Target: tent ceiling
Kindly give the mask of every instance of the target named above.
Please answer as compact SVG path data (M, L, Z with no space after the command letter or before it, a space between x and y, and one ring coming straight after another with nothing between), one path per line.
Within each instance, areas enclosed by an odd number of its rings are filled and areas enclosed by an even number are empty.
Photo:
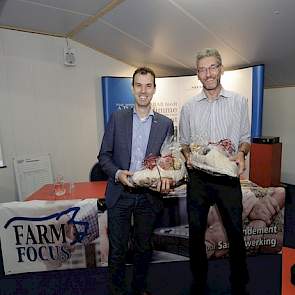
M0 28L10 28L70 38L133 66L147 65L153 68L159 76L170 76L194 74L195 53L205 47L214 47L219 49L223 57L223 63L226 69L231 69L260 64L265 64L265 87L288 86L295 86L295 40L294 36L295 22L294 16L295 6L295 0L208 0L204 1L200 0L0 0Z

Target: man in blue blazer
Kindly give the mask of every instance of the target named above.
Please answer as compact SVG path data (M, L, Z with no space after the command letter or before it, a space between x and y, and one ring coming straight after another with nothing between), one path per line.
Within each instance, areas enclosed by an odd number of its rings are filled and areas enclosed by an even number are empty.
M130 179L134 172L141 169L144 158L151 154L156 156L160 155L161 147L166 138L173 135L173 124L172 120L158 113L152 111L151 102L156 89L155 74L151 69L142 67L136 70L133 75L132 84L132 89L135 100L133 109L122 110L112 113L105 131L98 159L103 171L109 176L106 192L106 203L108 211L108 232L110 245L109 258L109 289L111 295L123 295L128 294L125 278L125 259L127 251L132 219L133 220L134 255L133 268L132 295L144 295L148 294L146 282L148 267L152 254L151 238L156 218L162 207L161 193L167 193L170 189L170 179L161 179L158 184L157 192L144 188L135 188Z

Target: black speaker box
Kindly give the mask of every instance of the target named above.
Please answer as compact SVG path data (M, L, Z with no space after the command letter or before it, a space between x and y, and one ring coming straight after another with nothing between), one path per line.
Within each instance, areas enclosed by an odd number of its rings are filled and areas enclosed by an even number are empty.
M261 137L256 137L252 138L252 143L270 144L274 144L279 143L279 139L280 139L279 137L267 136L263 136Z

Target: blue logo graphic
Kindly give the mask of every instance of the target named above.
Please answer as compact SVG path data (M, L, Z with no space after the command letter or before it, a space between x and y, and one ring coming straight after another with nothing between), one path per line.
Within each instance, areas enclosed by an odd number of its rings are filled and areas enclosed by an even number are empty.
M52 214L47 216L41 217L23 217L21 216L10 218L4 226L6 230L11 223L18 221L34 221L32 222L44 221L54 219L57 221L63 216L69 214L73 213L72 214L71 218L68 220L67 224L79 225L85 228L84 229L83 231L78 231L76 226L76 233L75 237L71 243L69 245L73 245L77 243L81 243L83 239L87 236L89 228L89 223L84 221L79 221L75 220L75 218L80 209L80 207L72 207L63 211Z

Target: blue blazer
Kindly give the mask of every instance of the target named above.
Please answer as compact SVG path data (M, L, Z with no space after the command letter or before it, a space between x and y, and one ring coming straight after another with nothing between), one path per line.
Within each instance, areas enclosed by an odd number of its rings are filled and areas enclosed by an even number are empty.
M118 169L129 170L131 158L132 137L133 115L133 109L128 109L126 110L122 110L112 113L106 128L102 142L98 159L102 169L109 176L106 192L106 204L108 208L110 208L115 205L120 196L123 191L123 185L119 182L115 182L115 174ZM146 153L146 156L152 154L157 156L160 155L160 149L167 136L172 136L174 129L172 120L154 111ZM159 193L151 191L147 195L148 198L155 207L155 209L160 209L162 205L161 197Z

